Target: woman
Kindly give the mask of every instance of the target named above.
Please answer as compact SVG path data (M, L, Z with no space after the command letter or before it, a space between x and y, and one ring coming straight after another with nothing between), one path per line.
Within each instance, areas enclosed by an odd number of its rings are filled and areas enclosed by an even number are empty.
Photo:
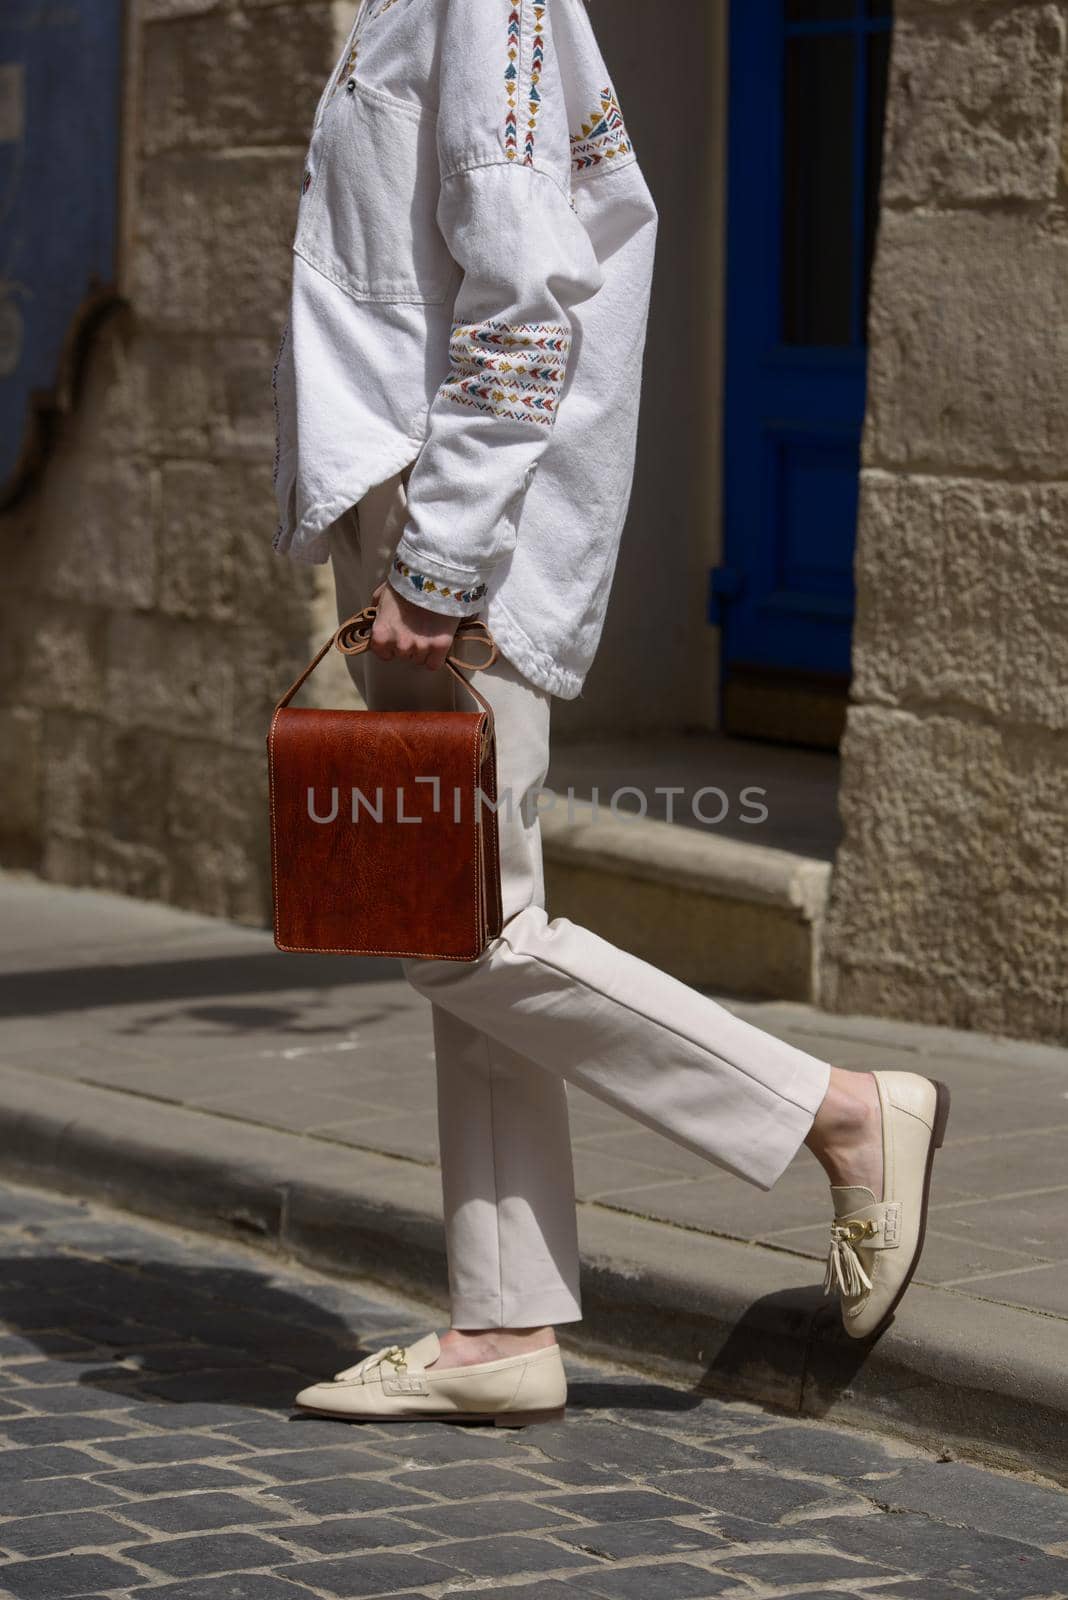
M377 601L372 653L353 665L368 705L392 709L452 706L452 676L441 671L461 617L484 616L501 654L479 685L495 709L500 787L518 798L545 781L551 698L578 695L599 639L630 488L657 217L582 0L365 0L317 110L301 191L290 314L276 368L278 549L298 561L332 561L341 619ZM519 804L499 816L505 928L476 963L407 960L406 977L432 1002L451 1301L450 1331L378 1353L297 1396L302 1408L350 1418L482 1417L510 1425L562 1413L567 1388L553 1328L581 1318L565 1081L575 1083L758 1187L769 1190L804 1142L829 1175L834 1216L827 1282L839 1288L848 1333L865 1338L886 1324L919 1260L932 1160L948 1115L948 1092L914 1073L846 1073L742 1022L716 1003L564 919L546 920L537 815Z

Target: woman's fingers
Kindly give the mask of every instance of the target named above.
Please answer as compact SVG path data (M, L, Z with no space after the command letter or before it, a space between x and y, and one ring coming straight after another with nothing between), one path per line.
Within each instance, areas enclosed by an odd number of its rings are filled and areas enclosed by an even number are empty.
M401 632L398 636L384 629L380 633L376 625L371 640L371 651L382 660L402 660L414 666L443 666L450 646L434 648L425 640L414 634Z
M459 618L442 616L417 606L398 596L388 583L384 582L374 591L377 612L370 640L372 654L385 661L400 659L411 665L439 671L444 666L452 647Z

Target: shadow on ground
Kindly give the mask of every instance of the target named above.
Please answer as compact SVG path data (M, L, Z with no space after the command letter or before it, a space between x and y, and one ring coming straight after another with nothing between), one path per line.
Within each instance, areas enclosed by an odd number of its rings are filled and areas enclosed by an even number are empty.
M756 1299L727 1333L698 1387L700 1393L756 1401L793 1413L823 1415L857 1381L878 1340L852 1340L844 1331L836 1302L830 1304L819 1287L815 1286L774 1292ZM820 1389L818 1404L814 1398L810 1380L818 1365Z
M344 987L360 983L404 982L399 961L311 955L292 956L266 948L262 953L80 966L0 975L0 1017L27 1017L124 1005L260 993L275 995L281 990Z
M402 1327L387 1307L360 1315L356 1327L329 1305L354 1293L341 1285L315 1285L307 1295L269 1282L255 1270L213 1265L198 1269L157 1259L124 1266L122 1261L58 1255L0 1257L0 1323L38 1348L42 1361L20 1366L20 1375L47 1387L76 1385L99 1392L80 1409L107 1409L107 1395L122 1401L243 1406L291 1412L293 1395L302 1384L337 1371L385 1342L409 1342L427 1326ZM654 1412L685 1412L699 1406L700 1397L648 1381L585 1381L580 1377L570 1385L571 1410ZM77 1399L52 1396L59 1409L78 1410Z
M20 1369L36 1382L73 1383L136 1399L288 1408L296 1388L314 1376L332 1373L365 1353L365 1339L377 1343L374 1327L351 1328L343 1317L305 1296L270 1284L253 1270L213 1266L197 1269L156 1260L129 1269L113 1262L55 1255L36 1259L0 1258L0 1316L7 1328L33 1342L54 1371Z

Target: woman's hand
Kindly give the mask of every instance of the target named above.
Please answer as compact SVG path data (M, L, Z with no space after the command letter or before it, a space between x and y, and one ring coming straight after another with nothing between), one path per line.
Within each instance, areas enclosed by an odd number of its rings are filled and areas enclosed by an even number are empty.
M378 609L370 643L371 651L382 660L400 659L435 670L442 668L451 649L457 628L462 618L441 614L418 606L399 595L385 580L374 592L372 598Z

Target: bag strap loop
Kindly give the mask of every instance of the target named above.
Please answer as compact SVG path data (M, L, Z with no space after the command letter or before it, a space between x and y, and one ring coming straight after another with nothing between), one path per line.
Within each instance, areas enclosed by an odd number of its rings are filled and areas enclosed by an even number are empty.
M499 650L486 624L478 617L460 619L445 665L482 708L488 719L482 746L484 757L494 733L494 717L492 707L461 669L465 666L469 671L487 670L499 658ZM359 655L369 649L378 607L372 604L342 623L277 703L276 712L285 708L333 647L346 656ZM483 659L467 660L461 652L466 645L473 645Z

